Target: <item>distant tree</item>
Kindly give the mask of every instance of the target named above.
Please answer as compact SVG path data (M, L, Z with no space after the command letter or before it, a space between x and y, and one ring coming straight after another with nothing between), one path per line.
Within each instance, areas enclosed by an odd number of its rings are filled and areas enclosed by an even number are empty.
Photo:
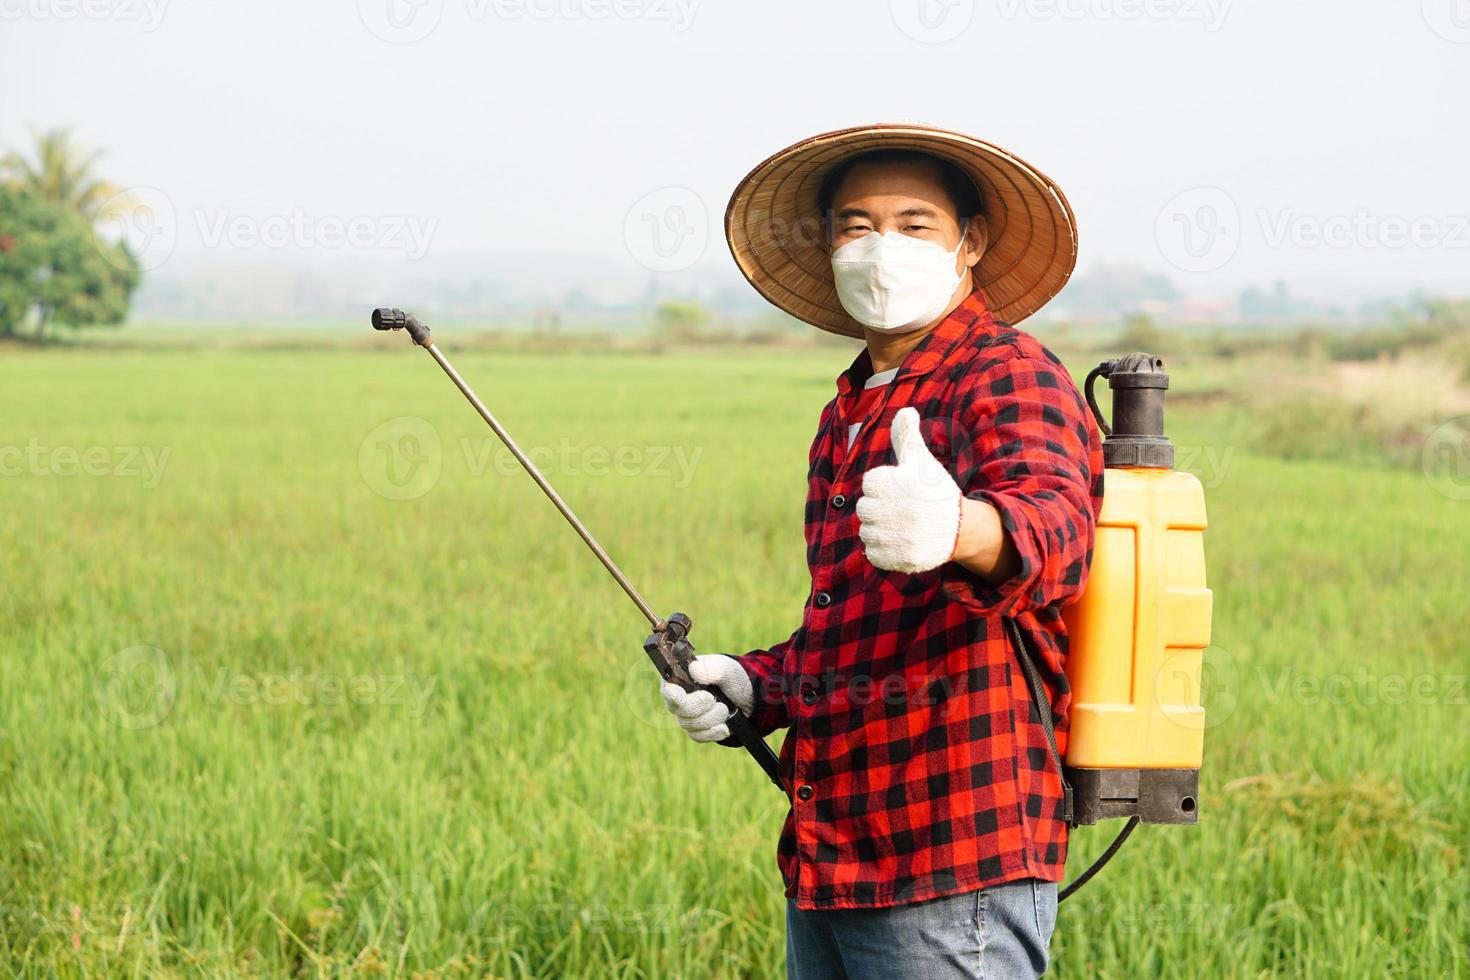
M1296 360L1316 360L1322 357L1332 343L1329 334L1322 327L1304 327L1296 332L1287 342L1286 348Z
M698 339L704 332L711 320L711 314L697 300L663 300L658 305L655 311L656 328L659 335L673 341L686 341Z
M531 314L532 326L535 330L553 332L559 330L561 323L561 312L555 305L544 304L535 308Z
M1422 305L1424 320L1433 328L1445 334L1459 333L1470 329L1470 301L1460 300L1437 299L1425 301Z
M1268 289L1253 286L1245 289L1237 297L1236 305L1238 313L1246 319L1268 321L1288 320L1306 315L1311 311L1311 307L1292 296L1288 285L1283 281L1278 280Z
M101 153L82 149L65 128L36 134L35 156L33 160L13 151L0 158L0 183L28 190L44 200L70 209L89 218L97 217L107 205L123 207L118 186L93 176L93 167Z
M89 220L74 209L46 199L28 188L0 184L0 334L13 335L29 322L37 338L42 338L52 323L75 328L91 325L121 323L126 317L132 292L140 280L139 264L123 243L115 244L97 238Z
M1134 312L1148 305L1169 305L1181 299L1181 292L1169 277L1131 264L1100 265L1086 273L1073 277L1057 298L1056 306L1072 315L1094 315L1111 316Z
M760 338L762 342L772 342L777 340L793 338L808 339L808 333L814 329L795 317L781 310L768 306L754 318L750 333Z
M1143 314L1134 314L1125 318L1124 327L1117 341L1117 348L1120 353L1141 352L1156 354L1167 353L1172 346L1166 334L1155 325L1151 318Z

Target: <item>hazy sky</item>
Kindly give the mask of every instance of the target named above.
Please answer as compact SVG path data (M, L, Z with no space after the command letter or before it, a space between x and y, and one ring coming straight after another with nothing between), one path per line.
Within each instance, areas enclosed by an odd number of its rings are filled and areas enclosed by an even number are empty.
M636 239L645 214L690 241L670 269L729 262L719 223L733 184L767 154L807 134L866 121L920 121L968 131L1013 150L1058 180L1080 218L1083 265L1127 260L1166 271L1199 293L1277 278L1362 291L1424 287L1470 291L1470 134L1470 0L847 0L241 0L0 0L0 144L25 145L29 127L75 126L82 139L107 151L102 172L122 184L161 190L178 250L339 249L335 236L350 219L366 247L426 264L440 251L576 249L652 262Z

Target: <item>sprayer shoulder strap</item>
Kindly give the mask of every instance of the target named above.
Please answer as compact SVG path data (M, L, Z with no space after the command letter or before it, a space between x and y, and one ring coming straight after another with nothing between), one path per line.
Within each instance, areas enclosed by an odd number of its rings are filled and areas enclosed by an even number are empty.
M1038 713L1047 741L1049 752L1060 776L1063 792L1063 816L1068 827L1074 827L1073 791L1057 747L1052 710L1040 673L1027 647L1023 633L1014 617L1003 617L1003 622L1016 656L1026 680L1032 701Z

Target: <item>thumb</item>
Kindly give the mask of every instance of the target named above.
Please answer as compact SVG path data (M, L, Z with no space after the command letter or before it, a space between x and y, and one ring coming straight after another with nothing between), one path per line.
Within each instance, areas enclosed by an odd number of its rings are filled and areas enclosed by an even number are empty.
M891 441L894 448L898 465L903 465L921 460L930 455L921 433L919 415L914 407L905 407L896 414L890 426Z

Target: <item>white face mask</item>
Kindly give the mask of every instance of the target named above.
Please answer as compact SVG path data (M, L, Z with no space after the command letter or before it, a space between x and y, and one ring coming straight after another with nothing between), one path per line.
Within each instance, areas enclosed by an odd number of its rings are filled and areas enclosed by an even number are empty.
M964 245L964 227L958 245L950 252L933 242L892 231L880 235L874 231L831 252L831 260L837 294L843 307L859 323L878 332L901 333L921 329L943 314L962 277L956 270L959 249Z

